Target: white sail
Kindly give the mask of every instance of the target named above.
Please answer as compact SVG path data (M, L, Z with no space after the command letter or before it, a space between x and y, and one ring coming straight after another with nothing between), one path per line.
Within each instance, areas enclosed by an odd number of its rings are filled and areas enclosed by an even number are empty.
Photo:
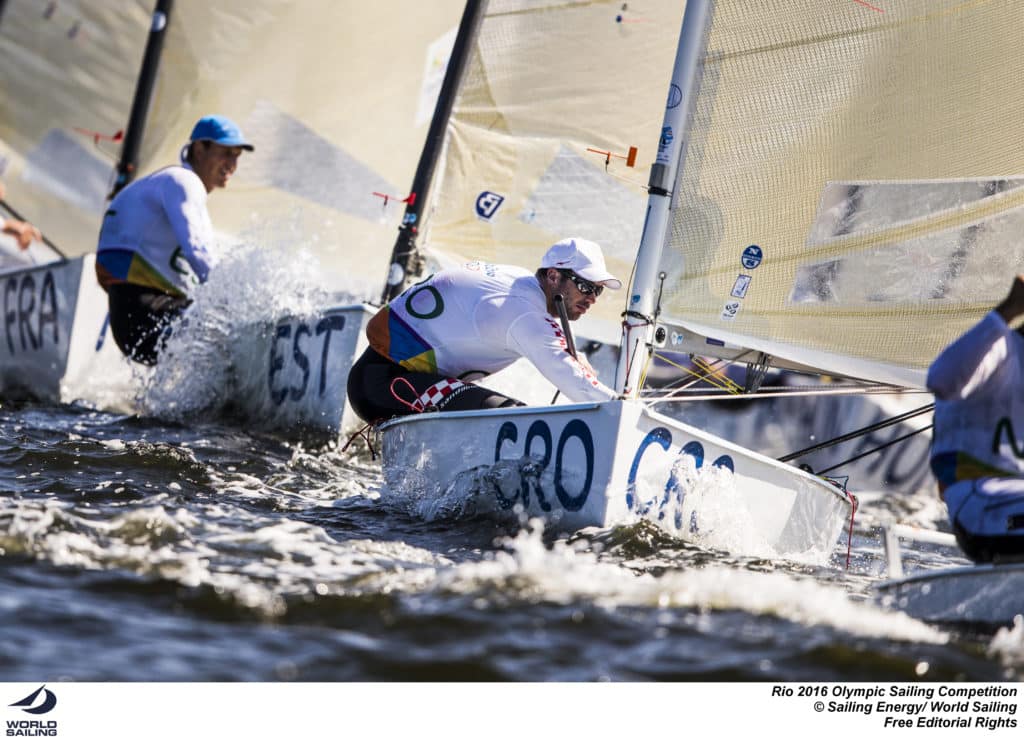
M675 186L673 219L661 265L666 274L661 320L670 326L669 344L685 342L685 328L702 336L700 352L714 355L723 341L831 372L919 387L930 359L1003 296L1009 276L1024 267L1024 247L1018 234L1024 221L1024 144L1021 42L1024 20L1018 3L923 0L875 4L813 0L757 3L716 1L679 179Z
M175 162L195 120L214 111L233 118L257 147L253 154L244 155L230 187L210 198L209 206L214 227L236 239L258 244L277 237L284 226L288 241L316 253L328 276L358 277L379 294L404 206L399 200L407 196L464 3L460 0L439 0L426 4L412 0L382 3L266 0L215 6L196 0L181 0L175 3L141 153L141 174Z
M0 22L0 172L10 205L35 224L67 255L73 256L93 251L120 147L113 139L127 124L140 65L151 22L152 4L148 1L101 3L68 0L58 3L33 0L7 0Z
M544 251L555 241L573 234L601 243L611 270L626 280L632 267L645 212L647 173L655 155L683 4L675 0L649 0L641 3L491 0L455 103L440 174L433 190L427 244L440 259L485 260L536 268ZM579 330L608 342L618 342L620 303L605 297L581 323ZM638 148L635 168L628 168L624 159L632 145ZM606 155L594 151L612 153L606 172Z

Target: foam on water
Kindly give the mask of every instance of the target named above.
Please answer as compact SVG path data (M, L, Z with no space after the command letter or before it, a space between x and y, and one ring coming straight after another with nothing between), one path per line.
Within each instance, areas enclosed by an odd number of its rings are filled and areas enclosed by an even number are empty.
M505 541L506 549L490 554L485 561L460 564L439 572L435 587L460 593L481 593L496 589L514 597L562 604L583 599L607 607L695 608L701 610L737 609L756 614L776 616L807 626L829 626L860 636L939 644L948 642L949 636L906 615L851 600L845 593L810 580L798 580L780 572L760 573L713 565L695 570L672 570L656 576L645 573L638 575L617 564L604 562L595 554L560 540L549 548L543 542L539 524L521 530L516 537Z
M1012 626L999 629L988 646L988 652L990 656L997 657L1004 666L1009 670L1008 677L1012 677L1012 671L1021 669L1024 665L1024 615L1019 614L1014 617Z
M54 500L24 501L0 510L0 547L7 555L25 555L61 566L85 570L127 571L151 580L171 581L187 588L206 587L233 604L266 616L281 616L287 609L286 598L331 595L357 595L397 589L415 591L434 579L436 570L450 564L445 558L402 542L365 540L337 542L320 526L292 519L272 520L234 505L194 504L187 511L169 494L156 494L143 506L102 520L90 519L73 505Z

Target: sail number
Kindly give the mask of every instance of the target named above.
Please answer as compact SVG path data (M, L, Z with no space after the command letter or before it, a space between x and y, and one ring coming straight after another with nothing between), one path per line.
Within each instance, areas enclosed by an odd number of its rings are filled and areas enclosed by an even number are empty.
M501 508L510 509L518 501L528 508L531 496L535 497L541 509L548 513L552 508L541 487L540 476L554 460L553 481L555 496L563 508L568 511L578 511L584 506L589 495L593 479L595 454L593 437L587 424L579 419L573 419L563 427L556 443L550 427L543 419L532 422L524 437L523 444L523 458L531 459L532 463L523 464L520 469L520 487L517 493L507 496L495 482L493 486ZM565 450L568 442L573 439L582 445L585 477L580 491L573 493L564 486ZM506 443L518 443L519 429L515 423L506 420L499 429L496 440L494 459L496 463L501 459L501 452ZM535 448L539 442L540 448L539 454Z
M278 406L288 399L298 402L305 397L309 387L313 361L319 352L318 395L323 396L327 385L327 366L332 333L343 330L346 323L345 317L341 315L328 315L313 323L297 320L286 320L278 323L270 348L267 383L271 399ZM297 383L285 383L285 374L294 374L292 367L296 368L300 375Z
M672 440L671 431L664 427L656 427L649 432L641 442L634 456L627 480L626 504L628 509L640 515L646 515L656 510L659 519L663 519L670 502L674 497L674 522L676 529L681 529L683 524L682 513L682 503L686 490L680 486L675 474L671 473L659 498L655 498L642 503L637 492L637 478L641 463L648 449L656 445L667 451L671 448ZM679 456L691 456L697 469L702 468L705 457L705 447L698 441L689 441L680 448ZM722 454L713 461L712 466L724 468L734 471L734 462L731 456ZM691 519L691 526L695 526L695 521Z
M47 334L52 335L53 345L59 344L58 300L53 274L46 270L37 281L38 273L26 273L11 276L6 280L3 290L3 316L6 344L10 354L38 350L43 347Z

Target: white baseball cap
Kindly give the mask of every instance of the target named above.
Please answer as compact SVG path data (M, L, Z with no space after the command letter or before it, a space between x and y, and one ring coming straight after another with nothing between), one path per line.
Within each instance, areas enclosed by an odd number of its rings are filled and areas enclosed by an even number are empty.
M612 290L619 290L622 285L621 281L608 271L600 246L594 242L579 238L569 238L559 241L550 247L541 259L541 268L569 269L587 281L600 284Z

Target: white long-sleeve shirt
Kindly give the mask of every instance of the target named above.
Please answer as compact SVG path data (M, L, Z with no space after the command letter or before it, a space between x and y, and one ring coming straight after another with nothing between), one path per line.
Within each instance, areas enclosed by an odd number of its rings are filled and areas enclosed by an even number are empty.
M932 469L941 485L948 486L959 480L992 476L1024 476L1024 337L1010 328L999 314L993 311L941 352L928 370L927 385L936 397L932 453Z
M112 201L103 219L97 253L97 275L103 287L124 282L152 288L182 297L192 285L206 280L214 259L208 248L213 241L213 228L207 208L207 192L200 178L187 164L167 167L134 182L121 191Z
M615 392L599 382L592 372L568 353L566 338L557 320L547 313L545 296L534 274L519 267L475 262L439 272L397 297L373 319L367 329L369 340L375 350L409 369L471 380L504 369L522 356L530 360L544 376L572 401L600 401L615 398Z

